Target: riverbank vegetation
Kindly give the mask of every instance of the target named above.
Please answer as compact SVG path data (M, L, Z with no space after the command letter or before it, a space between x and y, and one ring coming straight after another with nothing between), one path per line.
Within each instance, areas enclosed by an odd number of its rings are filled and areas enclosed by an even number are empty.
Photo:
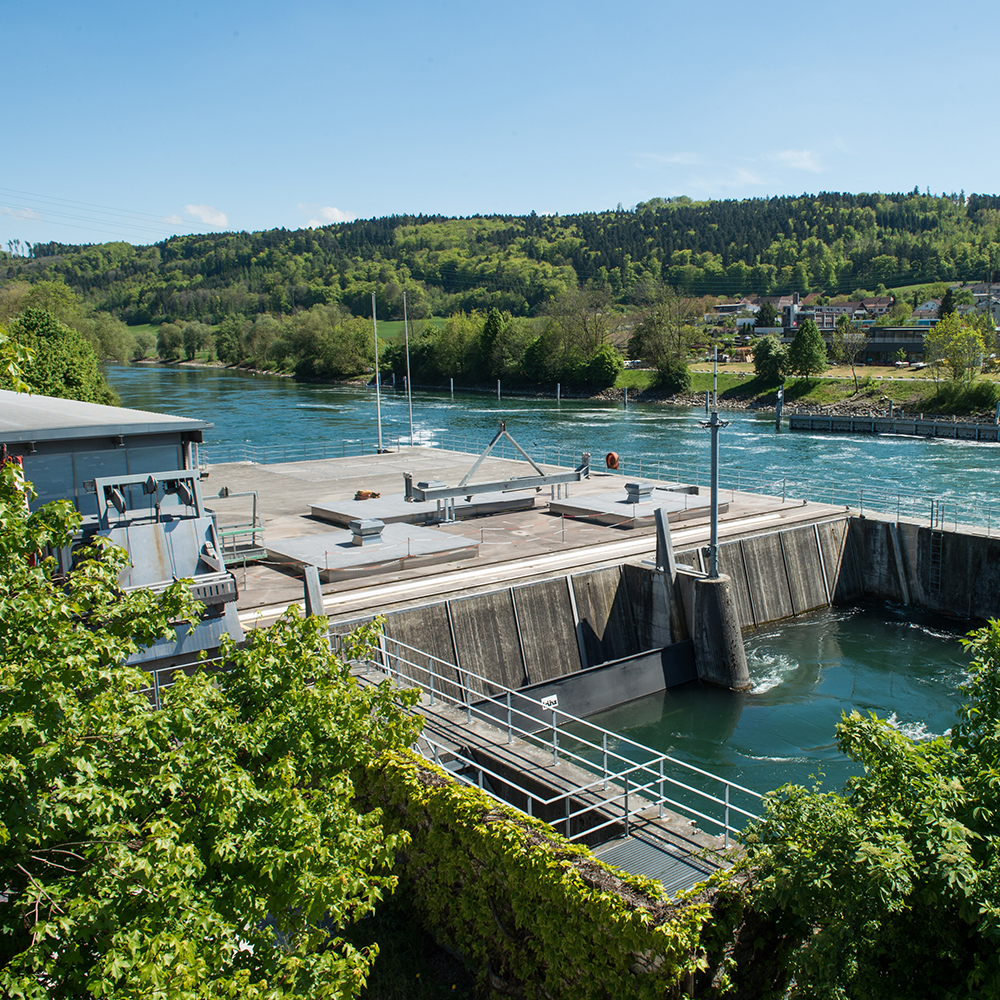
M380 324L382 369L400 375L404 296L410 321L411 367L414 384L487 386L499 379L508 387L594 392L615 386L640 388L618 361L626 357L656 370L654 392L672 396L690 391L692 349L731 343L735 327L708 328L702 319L722 296L817 292L826 300L896 290L897 304L876 323L906 323L911 307L933 295L970 296L948 291L951 282L981 279L1000 258L1000 198L990 195L932 195L915 191L895 194L842 194L708 202L655 198L627 210L558 216L443 217L395 216L295 232L225 233L175 237L152 246L41 244L27 247L27 255L0 252L0 323L28 306L45 309L88 341L100 358L217 362L320 379L358 378L374 370L375 347L370 331L373 295ZM772 380L795 373L815 381L823 371L817 344L799 338ZM945 365L971 373L975 345L954 336L940 344L930 343ZM840 330L834 352L852 363L856 392L862 392L850 345L858 333Z

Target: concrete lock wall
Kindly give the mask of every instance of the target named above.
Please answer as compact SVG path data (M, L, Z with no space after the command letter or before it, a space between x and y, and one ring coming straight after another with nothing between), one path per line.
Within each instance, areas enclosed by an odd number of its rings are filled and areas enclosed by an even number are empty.
M703 572L680 573L674 588L650 565L626 564L388 614L386 633L455 666L444 693L474 701L496 690L491 684L467 681L465 671L474 671L505 687L541 689L546 683L609 664L635 672L637 687L645 691L660 673L670 683L681 683L685 670L663 671L649 654L693 635L695 584ZM730 578L730 599L739 628L752 628L817 609L866 599L885 600L970 618L1000 617L1000 539L950 532L932 532L929 527L858 517L833 520L724 542L719 551L719 571ZM603 693L598 700L613 705L617 683L610 680L605 684L587 683ZM678 562L697 567L704 565L696 549L677 553ZM574 707L595 709L574 695Z
M804 526L720 543L718 559L720 573L730 577L732 597L741 628L752 628L834 604L835 581L840 570L847 532L847 518L836 521ZM692 565L699 565L697 549L678 553L678 561Z
M955 531L934 531L928 526L858 517L851 520L837 594L837 603L864 598L889 601L965 618L982 620L1000 616L1000 539Z
M665 671L657 652L691 636L695 613L693 584L704 573L680 574L676 588L669 585L664 574L647 565L628 564L388 613L385 634L432 655L454 667L437 686L451 698L476 701L498 690L489 681L513 688L532 688L603 665L618 664L611 672L620 680L597 683L592 675L586 686L600 692L601 708L615 703L615 690L634 698L631 685L621 686L622 670L631 671L641 692L662 680L677 684L689 678L690 652L670 661L678 666ZM815 527L807 526L730 542L720 546L720 570L731 578L730 593L739 627L748 628L830 604L827 566L839 567L847 530L845 521ZM700 567L697 551L680 560ZM574 709L592 706L574 695ZM467 671L484 675L486 683L469 677ZM420 681L424 661L415 656Z

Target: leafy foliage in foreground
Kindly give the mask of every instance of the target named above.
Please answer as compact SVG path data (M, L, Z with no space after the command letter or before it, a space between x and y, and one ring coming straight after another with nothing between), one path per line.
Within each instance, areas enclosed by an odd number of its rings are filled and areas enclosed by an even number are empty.
M147 674L122 665L126 655L168 630L170 621L196 612L182 583L161 594L119 592L116 578L127 557L112 546L97 547L65 580L58 580L44 550L67 543L79 519L68 503L52 504L28 515L18 471L8 465L0 480L0 889L9 899L0 906L0 994L13 997L311 997L356 995L377 949L361 952L342 939L340 929L366 914L395 883L384 871L405 836L385 836L378 811L357 813L348 772L363 755L411 743L416 727L388 688L357 688L344 665L329 654L321 619L287 618L274 628L255 632L244 650L224 649L229 670L177 678L158 710L150 706Z
M373 759L356 780L361 796L384 807L386 827L410 833L410 842L396 862L402 888L437 940L465 956L477 968L482 983L506 995L581 1000L678 997L690 976L701 997L724 996L730 988L727 952L742 913L740 896L724 871L669 901L660 883L612 869L595 859L585 847L568 841L543 822L496 802L479 789L458 783L447 772L405 750Z
M786 785L769 797L766 819L744 838L755 875L754 906L772 917L779 937L799 944L788 951L790 970L797 982L796 997L886 999L925 996L987 1000L1000 994L1000 843L997 833L1000 777L1000 623L992 622L965 641L973 657L960 722L949 735L918 744L881 719L852 713L837 727L840 748L864 767L863 774L850 780L843 795Z

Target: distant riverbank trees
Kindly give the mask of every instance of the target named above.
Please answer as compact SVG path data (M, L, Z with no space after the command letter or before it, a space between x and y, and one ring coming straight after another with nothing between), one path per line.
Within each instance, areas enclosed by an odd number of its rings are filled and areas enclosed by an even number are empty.
M557 300L545 318L531 322L496 309L452 316L440 327L427 326L410 343L410 373L415 384L440 385L452 378L464 385L500 381L514 385L560 383L567 387L586 387L597 391L612 386L624 369L624 360L617 344L627 337L622 314L611 309L604 310L599 296L575 292ZM406 374L405 344L389 344L385 353L385 365L399 377Z
M137 325L196 321L216 325L226 316L290 315L317 306L339 305L354 315L369 317L372 291L376 294L379 317L400 318L402 293L407 293L411 319L497 309L521 317L539 317L551 301L576 288L601 288L618 306L640 306L648 286L666 282L681 296L736 296L818 292L831 296L892 287L984 279L1000 251L996 239L1000 199L994 195L923 194L916 190L904 193L843 193L697 202L685 197L652 199L628 209L560 215L488 216L462 218L404 215L342 223L317 229L181 235L144 248L118 242L86 247L52 243L29 246L28 255L0 252L0 281L64 281L93 309Z

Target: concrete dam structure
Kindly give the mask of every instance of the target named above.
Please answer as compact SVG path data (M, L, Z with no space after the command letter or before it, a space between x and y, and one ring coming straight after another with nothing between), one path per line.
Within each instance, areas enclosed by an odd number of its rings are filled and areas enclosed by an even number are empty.
M464 671L474 671L504 686L522 689L540 699L556 694L560 708L579 717L697 678L712 681L711 664L700 662L697 643L692 641L696 618L696 584L705 577L703 549L677 551L677 580L648 563L631 563L389 612L386 617L385 636L424 651L454 668L452 696L473 702L494 692L481 682L466 684ZM725 541L719 548L719 569L728 580L738 628L750 629L826 607L868 600L882 600L962 617L984 618L1000 614L1000 539L847 515L838 518ZM338 623L335 631L345 631L349 623Z

